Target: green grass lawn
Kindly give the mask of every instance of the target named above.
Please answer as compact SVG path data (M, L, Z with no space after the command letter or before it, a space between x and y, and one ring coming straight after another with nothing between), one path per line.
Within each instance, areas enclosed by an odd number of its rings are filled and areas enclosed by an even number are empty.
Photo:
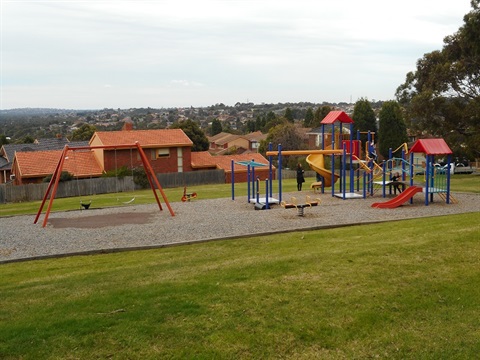
M279 359L475 359L480 352L479 312L480 284L480 226L477 213L296 233L292 233L150 250L12 263L0 265L0 359Z

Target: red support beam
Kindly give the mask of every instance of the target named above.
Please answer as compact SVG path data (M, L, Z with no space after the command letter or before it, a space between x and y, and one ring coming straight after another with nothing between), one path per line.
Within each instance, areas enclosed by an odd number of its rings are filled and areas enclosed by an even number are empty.
M137 142L134 144L106 145L90 146L84 146L70 147L66 145L63 150L60 158L52 177L34 221L34 224L36 224L44 207L46 201L51 190L50 200L48 205L42 227L46 226L53 203L58 187L59 182L65 159L69 150L73 151L80 150L105 149L123 149L128 148L130 149L136 147L141 157L145 172L160 210L163 211L160 200L156 191L155 186L158 188L170 212L171 216L175 216L175 214L169 203L167 198L151 166L149 161L139 143Z

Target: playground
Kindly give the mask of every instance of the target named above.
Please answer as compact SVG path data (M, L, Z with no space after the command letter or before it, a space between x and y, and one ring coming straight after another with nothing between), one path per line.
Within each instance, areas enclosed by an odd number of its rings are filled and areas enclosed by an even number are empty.
M454 193L459 203L450 205L440 201L425 206L422 196L413 199L413 203L393 209L379 209L370 207L379 198L373 197L362 200L344 200L325 194L317 195L310 188L300 192L288 192L283 194L286 201L295 196L299 201L305 200L307 195L321 200L318 206L305 209L303 216L298 216L297 209L285 209L279 205L275 205L269 210L255 211L245 196L238 196L233 202L230 198L210 199L200 199L184 202L178 200L171 205L176 215L172 217L168 211L158 211L158 204L132 205L123 207L55 212L51 213L46 227L42 227L40 223L34 224L32 215L5 217L0 218L2 233L0 241L0 262L79 254L91 254L163 247L189 244L197 242L238 238L294 231L298 232L336 227L352 226L380 222L394 222L398 220L447 215L480 211L480 194L466 193Z
M82 210L50 213L67 151L75 149L65 148L34 221L31 216L20 216L0 219L2 238L0 242L0 262L58 256L143 249L249 236L347 226L480 211L480 194L455 194L454 198L450 192L450 172L437 173L434 163L438 155L446 156L450 165L451 151L443 139L421 139L416 141L410 150L401 148L401 157L392 157L399 149L391 151L387 160L378 163L373 145L373 134L369 134L363 152L359 134L353 139L353 121L343 112L333 111L322 121L321 150L282 150L280 144L277 150L270 149L267 153L269 164L250 162L239 164L247 168L247 183L234 184L232 159L231 198L200 200L201 195L183 188L183 196L172 208L139 144L135 144L142 157L146 173L157 204L138 205L110 208L96 208L90 205ZM307 163L317 174L317 178L299 192L283 193L281 170L274 186L272 159L278 157L278 169L282 169L282 156L305 155ZM269 166L269 179L259 179L255 174L255 168ZM423 164L415 164L414 155L417 151L426 155ZM247 195L235 196L235 186L247 186ZM392 193L392 186L396 182L403 187L399 194ZM413 179L419 165L425 175ZM342 127L346 124L351 126L346 138ZM324 126L331 126L330 140L324 130ZM168 211L164 211L157 189L159 191ZM394 173L400 175L396 181L391 177ZM132 144L114 146L132 148Z

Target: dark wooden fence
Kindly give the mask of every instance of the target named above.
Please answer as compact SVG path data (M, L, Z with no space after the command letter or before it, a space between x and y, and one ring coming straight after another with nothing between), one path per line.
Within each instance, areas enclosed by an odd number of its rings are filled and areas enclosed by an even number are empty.
M56 194L56 198L70 197L75 196L86 196L99 194L125 192L139 189L134 185L132 176L127 176L123 178L110 177L75 180L60 183ZM225 184L225 174L224 170L206 170L192 172L157 174L157 178L163 188L169 188L198 185L211 184ZM0 203L20 202L42 200L49 183L21 185L0 184ZM292 179L296 177L296 171L292 170L284 170L282 173L282 179ZM305 177L315 176L314 171L305 171Z
M85 179L76 179L69 181L59 183L56 195L56 198L70 197L75 196L86 196L98 194L125 192L140 189L134 184L132 176L127 176L122 178L108 177ZM156 174L162 188L168 188L197 185L210 184L221 184L225 183L225 175L224 170L208 170L204 171L200 171L180 173ZM34 201L43 199L45 193L48 187L48 183L22 185L0 184L0 203Z

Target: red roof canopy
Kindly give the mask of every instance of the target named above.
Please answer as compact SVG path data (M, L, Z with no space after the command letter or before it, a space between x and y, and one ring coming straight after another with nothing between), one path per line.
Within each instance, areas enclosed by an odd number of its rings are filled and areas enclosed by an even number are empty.
M442 137L437 139L421 139L417 140L411 148L409 152L418 153L424 153L428 155L445 155L452 154L451 150Z
M337 121L339 121L342 123L354 123L354 121L343 111L330 111L327 115L321 122L321 124L332 124Z

